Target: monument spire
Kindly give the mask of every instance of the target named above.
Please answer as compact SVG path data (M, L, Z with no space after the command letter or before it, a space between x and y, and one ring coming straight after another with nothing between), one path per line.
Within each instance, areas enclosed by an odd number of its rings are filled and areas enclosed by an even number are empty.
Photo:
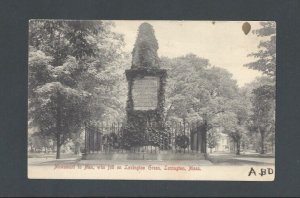
M137 38L132 52L132 69L154 68L159 68L159 59L157 53L158 48L158 43L155 37L153 26L148 23L143 23L139 26Z

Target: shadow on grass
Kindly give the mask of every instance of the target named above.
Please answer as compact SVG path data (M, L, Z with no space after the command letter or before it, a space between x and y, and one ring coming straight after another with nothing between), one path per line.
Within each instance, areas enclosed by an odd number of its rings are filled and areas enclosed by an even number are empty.
M274 154L244 154L240 155L236 156L238 155L233 155L240 158L246 157L245 158L251 157L256 158L274 158L275 157Z
M215 165L272 165L275 163L270 161L270 160L275 157L272 155L264 155L253 153L255 154L245 154L237 155L229 153L227 154L220 154L217 153L209 155L207 159L210 161ZM266 159L268 161L259 161L262 159Z
M49 161L34 163L30 165L39 166L46 166L50 165L63 164L74 164L78 163L81 159L82 158L79 158L75 159L58 159L57 161L57 159Z
M51 158L55 159L56 157L56 153L28 153L28 158ZM61 158L69 158L78 157L78 155L71 153L61 153Z
M208 160L210 161L215 165L238 165L236 166L243 165L273 165L273 163L261 162L247 160L233 159L222 159L210 158L209 156Z

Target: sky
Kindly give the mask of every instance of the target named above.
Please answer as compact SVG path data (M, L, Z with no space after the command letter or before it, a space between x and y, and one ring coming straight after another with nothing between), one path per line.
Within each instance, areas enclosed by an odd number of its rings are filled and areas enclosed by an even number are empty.
M115 26L114 31L118 32L124 35L125 45L124 50L131 53L135 42L139 25L144 22L148 22L153 26L159 47L158 52L159 57L165 56L171 58L185 55L191 53L203 58L209 59L211 65L227 69L231 73L233 74L233 79L237 80L238 85L241 86L252 81L262 74L258 71L252 70L245 67L243 65L254 60L252 57L247 57L248 54L257 51L257 46L262 38L252 33L252 29L257 29L261 27L258 21L248 21L251 26L251 31L246 35L242 30L242 26L245 21L215 21L214 23L210 21L130 21L115 21Z

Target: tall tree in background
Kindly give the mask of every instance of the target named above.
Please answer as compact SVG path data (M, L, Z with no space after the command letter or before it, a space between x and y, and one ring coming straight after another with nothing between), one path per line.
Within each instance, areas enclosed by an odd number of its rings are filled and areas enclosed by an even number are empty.
M235 81L231 79L232 75L230 73L223 69L215 67L211 67L208 60L195 56L197 55L190 54L185 56L172 59L164 58L161 59L162 61L161 65L166 69L168 69L168 83L166 101L167 104L166 119L181 119L181 121L185 118L189 121L196 121L207 116L210 117L223 112L227 102L235 97L238 88Z
M251 103L241 95L238 95L235 99L231 100L227 105L228 105L226 111L215 119L215 125L219 125L223 130L223 132L229 135L235 144L236 148L236 155L240 155L241 146L247 135L247 126L250 113Z
M257 59L253 62L246 64L245 66L251 69L258 70L271 77L275 77L276 71L276 23L274 22L268 21L270 22L261 22L262 28L252 31L259 37L264 37L264 41L263 39L258 46L258 51L248 55Z
M266 75L258 79L248 86L251 86L251 96L250 96L252 103L252 113L249 127L251 131L260 134L260 150L261 154L265 154L265 146L266 136L272 131L271 135L275 135L275 96L276 62L276 22L261 22L262 28L253 31L258 37L262 37L263 39L258 46L259 51L248 55L257 59L255 61L247 64L245 66L251 69L257 70L261 72Z
M210 66L209 61L191 54L185 56L172 59L162 58L162 63L161 64L165 69L169 69L168 74L168 82L166 100L167 105L166 116L166 120L172 120L186 122L184 121L193 122L201 121L203 126L201 127L204 131L204 140L205 138L205 134L213 127L220 127L219 125L214 126L219 114L224 114L230 106L230 101L237 97L236 96L238 91L237 82L232 79L232 75L224 69ZM204 142L202 146L206 148L206 142Z
M118 98L114 97L117 91L115 85L119 77L117 73L113 74L110 71L117 68L113 68L115 61L119 59L122 54L120 50L122 45L122 36L111 31L111 23L99 21L70 21L48 20L31 20L29 24L29 102L29 116L38 127L41 134L55 140L57 147L57 152L56 157L60 158L60 147L73 137L72 134L79 131L84 121L88 119L92 115L96 113L103 116L107 110L113 109L112 104L119 106ZM94 102L99 99L101 95L101 103Z
M275 124L275 84L274 80L268 76L263 76L257 78L252 82L245 85L242 89L244 99L250 101L251 105L251 109L248 122L249 133L249 137L252 139L251 142L257 151L264 153L265 147L265 143L272 146L272 151L274 146Z
M253 113L251 117L251 122L250 129L260 134L261 140L260 139L261 154L265 154L265 140L267 135L271 133L275 126L275 109L274 104L275 106L274 99L275 95L273 87L269 85L263 85L253 90L253 95L254 95L252 99L253 103Z

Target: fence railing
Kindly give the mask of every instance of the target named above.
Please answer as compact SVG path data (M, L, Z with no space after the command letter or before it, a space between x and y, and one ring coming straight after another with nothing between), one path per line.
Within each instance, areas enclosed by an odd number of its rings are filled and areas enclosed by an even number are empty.
M174 152L180 152L184 153L197 152L206 153L206 136L205 131L201 130L201 124L197 123L181 122L166 122L165 129L167 133L166 137L162 139L162 144L153 144L153 141L151 139L151 135L145 134L143 139L140 145L129 148L125 146L124 129L125 125L124 123L116 122L110 123L106 122L104 123L96 124L86 123L85 128L85 153L112 152L126 152L129 150L132 152L160 152L164 150L168 150ZM160 146L162 145L168 145L166 146Z

